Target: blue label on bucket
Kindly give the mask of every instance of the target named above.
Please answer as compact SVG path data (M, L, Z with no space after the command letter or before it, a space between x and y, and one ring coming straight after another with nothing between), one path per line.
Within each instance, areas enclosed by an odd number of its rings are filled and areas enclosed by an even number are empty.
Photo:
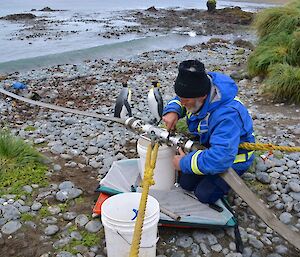
M135 220L138 214L138 210L136 209L132 209L134 213L135 216L130 220Z

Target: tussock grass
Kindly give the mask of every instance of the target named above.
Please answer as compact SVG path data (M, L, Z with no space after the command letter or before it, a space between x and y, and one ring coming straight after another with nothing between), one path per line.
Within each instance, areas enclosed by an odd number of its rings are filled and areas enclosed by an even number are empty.
M300 104L299 72L300 66L300 1L296 0L291 2L283 7L279 7L267 9L257 14L254 23L259 39L257 47L249 57L248 60L248 71L250 76L262 76L266 78L266 87L264 91L270 93L277 100Z
M17 137L13 136L7 131L2 129L0 132L0 170L10 170L16 168L23 167L29 164L36 163L41 163L42 157L33 147L26 143L21 139Z
M298 8L294 8L294 5L283 7L279 7L267 9L263 11L256 15L255 19L253 24L255 29L256 29L259 36L263 40L264 37L270 34L275 34L284 31L288 33L291 33L297 29L300 25L300 11Z
M22 191L22 186L34 184L45 185L47 184L45 180L45 175L47 168L42 162L43 158L41 154L37 152L34 148L21 139L12 135L6 130L0 129L0 193L10 193L17 194Z
M266 81L267 87L265 88L265 92L271 92L276 100L284 100L288 102L291 102L300 104L300 67L295 67L285 63L283 64L278 64L271 67L268 79Z
M288 60L293 59L289 55L289 45L291 40L291 36L284 32L279 33L281 34L276 35L272 35L265 40L260 43L255 50L249 57L248 62L248 67L249 75L252 76L260 75L263 76L267 75L269 66L275 64L284 62L288 62Z

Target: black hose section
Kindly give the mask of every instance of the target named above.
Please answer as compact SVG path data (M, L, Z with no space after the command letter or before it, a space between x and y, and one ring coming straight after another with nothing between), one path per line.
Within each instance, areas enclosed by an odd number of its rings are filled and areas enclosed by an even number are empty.
M234 231L235 237L236 248L237 252L241 253L242 255L244 248L243 241L242 241L239 229L239 225L237 216L236 216L235 212L224 198L221 199L226 208L232 213L234 221L235 221Z

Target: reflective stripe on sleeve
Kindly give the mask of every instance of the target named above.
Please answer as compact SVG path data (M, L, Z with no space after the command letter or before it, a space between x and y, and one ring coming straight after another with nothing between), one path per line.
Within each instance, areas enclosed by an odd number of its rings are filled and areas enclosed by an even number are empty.
M237 155L234 161L234 163L238 163L245 162L250 159L254 152L255 151L250 151L252 152L248 152L247 154L241 154ZM247 156L248 155L248 158Z
M171 100L168 104L174 103L178 104L181 108L183 108L181 102L178 100Z
M203 150L198 150L197 152L193 154L191 161L191 167L193 172L198 175L203 175L203 174L199 169L197 163L198 156L202 151Z

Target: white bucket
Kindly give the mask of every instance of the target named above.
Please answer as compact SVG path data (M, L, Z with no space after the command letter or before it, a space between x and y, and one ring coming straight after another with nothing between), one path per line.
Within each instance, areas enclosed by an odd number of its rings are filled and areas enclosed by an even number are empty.
M151 188L153 189L162 190L166 191L171 190L175 182L175 170L173 166L172 160L175 154L175 149L166 145L163 145L159 147L156 163L156 166L154 170L154 178L155 184ZM139 138L137 145L137 151L140 157L139 166L141 176L143 179L144 173L146 156L147 152L147 148L150 143L149 141L143 138Z
M141 193L120 193L122 194L115 195L109 198L103 203L101 211L101 219L104 227L107 251L107 257L128 257L130 253L131 244L133 236L136 219L136 215L134 210L138 210L140 202ZM156 257L156 244L158 240L157 234L157 230L160 213L158 200L149 195L148 197L140 246L139 257Z

